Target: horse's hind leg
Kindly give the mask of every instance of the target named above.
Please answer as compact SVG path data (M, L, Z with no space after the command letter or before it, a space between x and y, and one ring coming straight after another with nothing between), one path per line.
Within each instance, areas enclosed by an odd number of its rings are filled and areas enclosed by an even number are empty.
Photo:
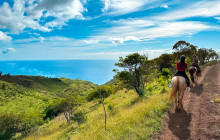
M183 101L183 92L180 92L179 99L179 107L182 108L183 106L182 99Z
M179 105L180 101L180 97L179 99L180 92L178 91L176 95L175 101L176 107L175 111L179 111L180 109L180 103Z

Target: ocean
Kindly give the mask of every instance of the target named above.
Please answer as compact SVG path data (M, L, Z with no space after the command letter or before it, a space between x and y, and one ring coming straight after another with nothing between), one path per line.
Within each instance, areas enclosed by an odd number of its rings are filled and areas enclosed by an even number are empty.
M10 73L12 75L23 75L42 76L54 78L58 78L63 77L73 79L79 79L89 81L100 85L105 83L112 79L115 73L111 70L118 68L113 64L117 62L116 60L43 60L37 61L39 60L33 60L35 61L29 60L31 61L0 61L0 71L4 74Z

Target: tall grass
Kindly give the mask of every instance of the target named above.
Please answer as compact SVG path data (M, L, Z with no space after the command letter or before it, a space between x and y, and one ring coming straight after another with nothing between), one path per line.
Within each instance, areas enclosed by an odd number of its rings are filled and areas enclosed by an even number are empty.
M147 98L144 97L138 100L137 99L138 97L134 97L127 98L122 95L113 95L119 97L114 99L110 103L117 107L108 112L107 119L107 131L105 131L104 126L104 114L101 106L94 111L88 114L88 120L86 124L80 126L80 130L71 136L71 139L75 140L76 139L107 139L105 140L112 139L150 139L160 130L162 122L164 115L170 104L167 99L168 99L168 93L163 94L159 93L155 93ZM132 95L136 95L133 90L128 92L126 96ZM118 102L120 106L116 103L121 99L122 103ZM132 104L136 99L137 101L135 104ZM123 98L125 102L122 106ZM106 102L106 106L109 104ZM113 98L115 97L110 97Z
M124 90L118 92L112 95L105 99L105 105L107 109L107 130L105 130L104 121L104 112L101 104L99 104L98 100L92 101L85 104L79 109L87 112L87 119L86 123L79 126L73 122L67 124L62 116L60 116L49 123L39 128L37 132L24 139L26 140L33 139L37 136L37 139L53 139L53 140L57 139L64 140L69 138L73 140L82 140L86 139L90 140L96 140L100 139L104 140L129 139L152 139L154 135L158 133L161 129L162 124L165 113L169 107L170 103L168 100L168 93L167 84L163 79L159 79L159 81L149 84L146 88L144 97L140 98L135 91L131 90L125 93Z

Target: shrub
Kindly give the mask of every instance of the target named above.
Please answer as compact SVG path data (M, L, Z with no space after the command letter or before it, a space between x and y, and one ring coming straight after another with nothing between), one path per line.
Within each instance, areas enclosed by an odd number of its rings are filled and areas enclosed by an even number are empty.
M170 70L167 68L163 68L162 71L162 75L164 76L168 76L170 74Z
M153 90L153 86L151 85L150 84L147 88L148 93L149 92L152 92Z
M73 117L72 115L70 119L78 123L78 125L79 125L85 122L87 118L86 117L85 113L81 111L79 111L75 113L74 112Z
M100 99L98 99L98 104L101 104L102 102L102 100Z
M108 110L113 110L114 109L114 105L113 104L109 104L108 106Z

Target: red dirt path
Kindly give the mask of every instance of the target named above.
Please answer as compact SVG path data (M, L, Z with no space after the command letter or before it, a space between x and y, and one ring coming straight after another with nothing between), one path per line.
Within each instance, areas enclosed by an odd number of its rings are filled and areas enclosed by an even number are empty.
M186 91L185 92L183 100L183 107L184 109L179 112L174 112L174 106L172 106L168 112L164 126L162 132L156 140L220 140L220 103L213 103L213 99L220 96L220 63L217 63L212 66L206 66L202 73L202 77L200 77L198 81L198 85L194 86L191 91L191 93Z

